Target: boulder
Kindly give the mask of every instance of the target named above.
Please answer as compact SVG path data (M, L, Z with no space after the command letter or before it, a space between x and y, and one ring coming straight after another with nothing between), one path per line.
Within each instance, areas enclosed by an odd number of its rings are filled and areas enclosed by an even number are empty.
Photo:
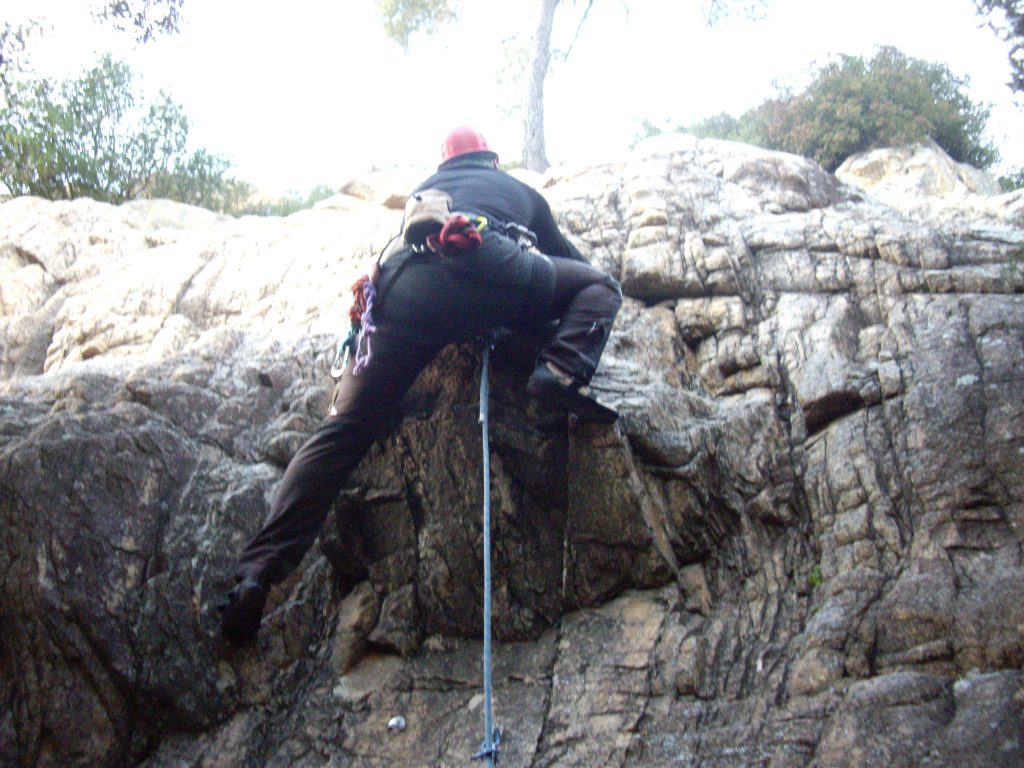
M1019 226L1024 225L1024 193L1020 190L1004 194L995 177L968 164L956 162L933 140L929 139L921 143L902 147L871 150L848 157L836 171L836 176L843 182L862 189L875 198L899 210L942 220L955 219L977 222L990 220L1011 222Z
M621 412L618 424L576 426L528 401L523 390L539 342L521 336L503 340L491 356L491 475L494 545L495 708L502 765L714 765L718 766L1019 765L1024 761L1024 406L1024 281L1018 266L1024 233L1014 210L944 202L951 214L920 216L842 182L806 159L677 134L648 141L621 162L551 172L537 182L579 250L621 281L626 297L594 385L597 396ZM481 743L482 460L477 401L482 355L474 342L450 347L422 375L342 493L316 546L289 580L274 588L256 647L234 652L218 640L216 608L241 546L259 527L286 462L326 412L335 343L344 330L351 285L400 226L401 211L349 195L350 202L278 218L228 218L164 201L112 205L19 198L0 204L0 563L0 763L27 766L465 765Z

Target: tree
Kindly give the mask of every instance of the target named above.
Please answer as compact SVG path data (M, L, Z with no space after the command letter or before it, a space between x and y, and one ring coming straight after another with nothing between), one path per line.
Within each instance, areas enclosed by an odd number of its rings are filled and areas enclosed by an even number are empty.
M1010 44L1008 56L1011 69L1011 79L1008 85L1016 92L1024 91L1024 0L975 0L975 6L978 13L988 17L990 26L1002 39Z
M543 171L548 167L544 136L544 86L551 64L551 36L554 24L554 16L562 0L539 0L540 4L532 47L524 124L523 164L528 170ZM389 36L404 47L408 46L410 35L418 30L433 30L441 23L457 19L457 13L448 0L377 0L377 8ZM767 0L711 0L707 6L708 23L713 24L719 19L738 10L750 16L763 6ZM593 4L593 0L588 0L577 28L577 35Z
M694 123L682 130L687 133L703 138L715 138L733 141L740 141L742 125L740 120L724 112L717 114ZM661 131L648 131L648 135L656 135ZM647 121L648 125L654 126Z
M133 29L139 43L145 43L162 34L172 34L177 32L180 24L180 9L185 0L103 0L102 4L94 14L97 18L111 22L121 30Z
M525 169L544 172L548 166L545 143L543 96L544 86L550 66L551 54L550 42L554 21L554 15L560 0L541 0L541 10L531 52L530 76L526 104L522 158Z
M531 60L530 83L527 96L524 129L523 162L527 169L542 172L548 168L544 135L544 110L543 91L551 61L551 35L554 23L554 15L562 0L540 0L541 4ZM710 0L705 6L708 26L712 26L725 17L738 13L753 17L761 10L767 0ZM577 36L593 5L593 0L588 1L577 26Z
M400 44L404 49L408 49L410 38L414 33L422 29L430 30L455 19L456 15L447 0L376 0L377 12L383 23L387 35Z
M1001 175L998 180L1001 188L1003 192L1010 192L1015 190L1024 188L1024 168L1014 168Z
M128 66L106 56L80 79L56 84L43 79L14 82L11 101L0 109L0 177L14 194L33 194L53 200L86 196L116 204L140 196L168 195L185 202L223 207L229 204L238 183L224 178L228 161L202 150L190 156L186 151L189 125L180 107L162 92L156 102L147 106L134 91L132 74Z
M183 155L175 159L172 168L155 173L141 192L146 198L163 198L198 206L217 211L236 214L249 213L249 201L257 191L252 184L226 176L231 164L225 158L201 148L190 156Z
M138 42L145 43L163 34L172 34L178 31L181 18L179 12L185 0L93 0L92 16L123 31L132 30ZM43 26L39 19L32 17L15 24L7 19L0 34L0 83L6 92L15 74L29 71L25 65L28 40L43 33Z
M180 9L185 0L103 0L93 14L99 19L113 23L118 28L122 30L132 29L139 43L145 43L162 34L172 34L177 32L180 24Z
M240 212L254 191L251 185L226 176L230 164L225 158L202 149L190 155L186 151L189 124L180 107L162 92L155 103L146 106L133 89L133 75L126 65L105 57L80 80L56 83L33 76L29 58L31 38L46 33L40 20L30 18L17 25L6 21L0 35L0 84L4 90L0 102L0 177L14 194L34 194L52 199L85 196L116 203L136 197L164 197L221 211ZM183 0L92 0L92 17L135 36L139 44L178 31Z
M718 116L689 127L689 131L805 155L833 172L848 155L874 148L909 144L930 137L954 159L985 169L998 160L998 152L983 136L990 110L988 106L976 104L964 93L968 81L953 74L946 66L912 58L891 47L881 47L871 60L846 55L820 69L806 90L797 94L783 90L734 121Z
M281 198L275 200L259 199L243 201L236 209L238 213L246 215L269 216L288 216L298 211L312 208L316 203L329 198L336 194L336 189L327 185L321 184L314 186L307 195L291 191Z

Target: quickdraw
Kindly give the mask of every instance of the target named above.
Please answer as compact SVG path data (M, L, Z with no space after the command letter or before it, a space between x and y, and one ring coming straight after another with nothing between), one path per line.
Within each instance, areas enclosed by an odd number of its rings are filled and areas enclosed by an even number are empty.
M350 326L349 332L344 339L339 340L331 367L330 372L331 377L336 380L341 379L347 369L351 355L356 346L358 334L358 330L355 326Z
M372 356L370 337L377 329L372 317L372 311L376 298L376 289L373 281L369 275L363 275L353 285L351 289L354 297L353 303L349 311L349 331L345 339L339 342L331 368L331 376L335 379L341 379L347 369L350 358L354 355L356 362L352 373L357 376L369 363Z

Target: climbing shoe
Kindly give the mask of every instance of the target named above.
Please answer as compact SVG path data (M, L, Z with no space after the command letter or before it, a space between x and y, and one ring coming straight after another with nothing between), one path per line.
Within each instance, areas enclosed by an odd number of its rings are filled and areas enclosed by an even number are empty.
M221 614L221 629L223 637L234 646L241 647L252 644L260 627L263 612L269 590L256 580L249 578L238 583L217 606Z
M527 391L529 395L550 405L563 408L583 421L603 423L613 423L618 417L618 413L612 409L600 404L588 394L586 387L577 388L569 377L562 378L556 375L546 363L541 363L532 373L527 383Z

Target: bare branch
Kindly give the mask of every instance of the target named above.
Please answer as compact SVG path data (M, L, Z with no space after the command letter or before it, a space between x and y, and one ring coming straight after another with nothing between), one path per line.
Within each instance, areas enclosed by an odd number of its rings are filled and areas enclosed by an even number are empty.
M763 19L765 6L770 0L709 0L702 4L702 10L709 28L730 15L741 15L751 19Z
M588 0L587 8L585 10L577 26L577 28L572 41L562 57L563 61L567 59L571 52L579 37L580 32L585 21L593 5L593 0Z
M138 43L146 43L162 34L178 33L181 19L180 10L185 0L106 0L94 13L95 18L113 23L115 27L124 31L132 29Z
M39 34L42 29L42 23L34 18L30 18L18 25L13 25L9 22L4 22L3 27L0 31L0 87L6 93L16 72L23 71L30 69L28 43L30 38Z

